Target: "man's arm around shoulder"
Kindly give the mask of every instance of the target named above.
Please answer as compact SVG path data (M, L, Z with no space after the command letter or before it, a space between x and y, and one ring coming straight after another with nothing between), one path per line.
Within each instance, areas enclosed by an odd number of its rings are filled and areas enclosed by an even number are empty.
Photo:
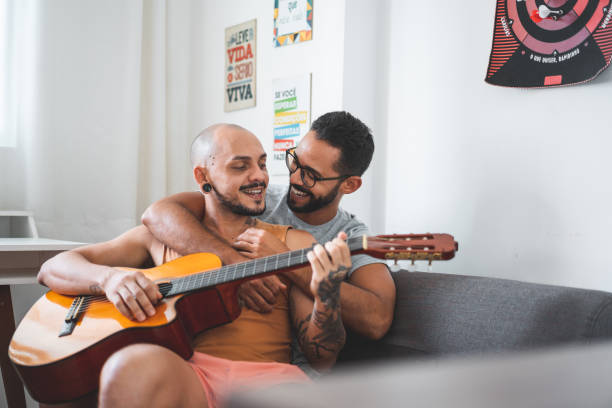
M203 195L198 192L182 192L162 199L150 205L143 214L142 222L158 240L183 255L200 252L208 252L215 253L225 265L247 260L242 256L232 247L211 233L202 225L201 221L205 215L205 204Z

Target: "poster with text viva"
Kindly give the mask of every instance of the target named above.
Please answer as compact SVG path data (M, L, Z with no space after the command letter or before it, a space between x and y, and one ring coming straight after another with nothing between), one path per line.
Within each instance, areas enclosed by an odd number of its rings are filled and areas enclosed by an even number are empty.
M230 27L225 30L225 49L226 53L225 60L225 97L224 110L227 112L256 106L256 20L252 20L241 24Z
M273 133L273 153L270 168L271 174L276 175L288 174L285 164L285 151L296 146L309 129L310 125L311 97L311 73L300 76L273 80L273 96L274 110Z

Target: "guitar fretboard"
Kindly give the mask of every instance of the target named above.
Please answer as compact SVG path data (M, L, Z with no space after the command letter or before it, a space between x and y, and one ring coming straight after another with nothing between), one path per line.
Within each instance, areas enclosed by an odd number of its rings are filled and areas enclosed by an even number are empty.
M308 263L308 260L306 255L312 248L304 248L302 249L269 256L231 265L227 265L220 268L206 271L179 278L174 279L168 282L159 284L160 291L164 297L169 297L202 289L233 281L244 280L259 275L267 273L295 268ZM347 244L351 252L359 251L363 249L363 237L355 237L347 240Z

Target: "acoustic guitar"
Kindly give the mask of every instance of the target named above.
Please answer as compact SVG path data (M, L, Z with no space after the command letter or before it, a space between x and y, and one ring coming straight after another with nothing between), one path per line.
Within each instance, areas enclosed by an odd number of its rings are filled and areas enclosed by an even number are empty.
M169 348L187 360L192 356L191 338L199 332L235 320L241 312L237 296L237 289L244 281L283 271L295 269L308 263L307 248L257 259L242 263L222 266L219 258L212 254L202 253L185 256L153 268L140 270L149 278L157 283L163 298L156 306L156 314L142 322L133 321L124 316L103 296L65 296L49 291L34 304L18 326L9 347L9 356L31 396L39 402L56 403L74 400L97 389L100 372L104 363L111 354L128 345L136 343L152 343ZM352 238L347 241L351 253L364 253L383 259L424 260L428 261L452 259L458 247L452 236L447 234L410 234Z

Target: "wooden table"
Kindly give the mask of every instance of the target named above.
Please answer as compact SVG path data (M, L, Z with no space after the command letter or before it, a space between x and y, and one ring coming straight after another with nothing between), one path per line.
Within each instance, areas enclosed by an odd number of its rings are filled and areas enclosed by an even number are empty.
M41 265L48 259L60 252L84 245L80 243L39 238L0 238L0 328L0 341L1 359L0 364L7 402L9 407L25 407L25 397L23 387L8 357L8 349L11 338L15 330L15 323L10 289L10 285L25 284L37 284L36 276Z

